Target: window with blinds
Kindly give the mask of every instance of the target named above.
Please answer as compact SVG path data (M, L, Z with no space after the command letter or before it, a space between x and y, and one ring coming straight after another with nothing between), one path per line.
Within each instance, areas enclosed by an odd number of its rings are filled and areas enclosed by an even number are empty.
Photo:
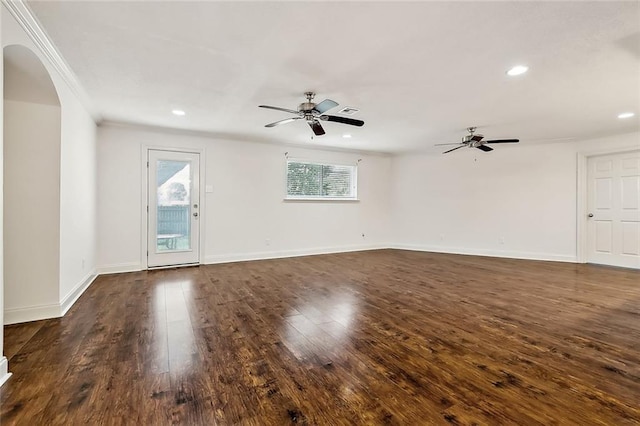
M346 165L315 163L291 160L287 162L287 199L351 199L355 200L357 196L357 169L356 165Z

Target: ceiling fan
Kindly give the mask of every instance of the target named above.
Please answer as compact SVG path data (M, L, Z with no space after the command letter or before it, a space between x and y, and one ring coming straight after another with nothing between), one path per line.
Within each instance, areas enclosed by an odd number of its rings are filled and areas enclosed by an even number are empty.
M364 125L364 121L345 117L325 114L325 112L339 105L333 100L327 99L317 104L312 101L315 96L315 92L304 92L307 100L299 105L297 111L290 109L266 105L259 105L259 107L277 110L295 114L295 116L267 124L265 127L272 127L303 119L307 122L316 136L324 135L326 133L319 121L328 121L351 125L360 127Z
M484 140L484 136L480 134L474 134L476 130L476 127L468 127L467 130L469 133L469 135L464 136L461 143L453 143L437 144L434 146L455 145L460 145L456 147L446 151L442 154L445 154L464 147L477 148L483 151L488 152L493 150L493 148L485 144L506 143L518 143L520 139L508 139L488 140Z

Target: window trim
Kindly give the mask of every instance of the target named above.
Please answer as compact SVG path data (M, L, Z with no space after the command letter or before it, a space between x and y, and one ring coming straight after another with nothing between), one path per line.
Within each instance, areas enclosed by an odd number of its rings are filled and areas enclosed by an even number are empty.
M345 202L349 203L354 202L359 202L358 193L358 162L334 161L325 161L311 160L300 158L293 158L287 157L285 162L284 185L284 196L283 201L290 202L295 202L299 201L304 202ZM353 167L353 171L351 176L354 195L349 197L332 197L304 196L306 195L297 196L288 194L288 167L289 163L301 163L324 166L344 166Z

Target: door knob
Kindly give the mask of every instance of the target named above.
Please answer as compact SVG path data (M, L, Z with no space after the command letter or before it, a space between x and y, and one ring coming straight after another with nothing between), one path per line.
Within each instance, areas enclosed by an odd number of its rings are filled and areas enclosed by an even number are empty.
M194 217L198 217L198 212L194 212L193 215Z
M594 216L593 213L589 213L588 216L590 218L592 218Z

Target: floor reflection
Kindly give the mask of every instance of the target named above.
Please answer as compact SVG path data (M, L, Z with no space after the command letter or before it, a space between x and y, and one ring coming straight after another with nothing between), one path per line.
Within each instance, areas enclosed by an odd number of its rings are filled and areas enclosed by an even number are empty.
M153 340L155 353L154 358L163 364L168 363L168 367L172 373L180 374L185 373L193 368L194 356L197 352L194 334L188 307L192 304L194 280L190 279L166 279L154 286L153 295L153 315L155 327L155 331Z
M291 306L285 317L284 327L287 347L299 358L304 356L306 352L317 352L320 348L335 355L348 342L353 329L354 321L358 308L357 299L350 293L342 294L326 297L315 300L301 300L296 304Z

